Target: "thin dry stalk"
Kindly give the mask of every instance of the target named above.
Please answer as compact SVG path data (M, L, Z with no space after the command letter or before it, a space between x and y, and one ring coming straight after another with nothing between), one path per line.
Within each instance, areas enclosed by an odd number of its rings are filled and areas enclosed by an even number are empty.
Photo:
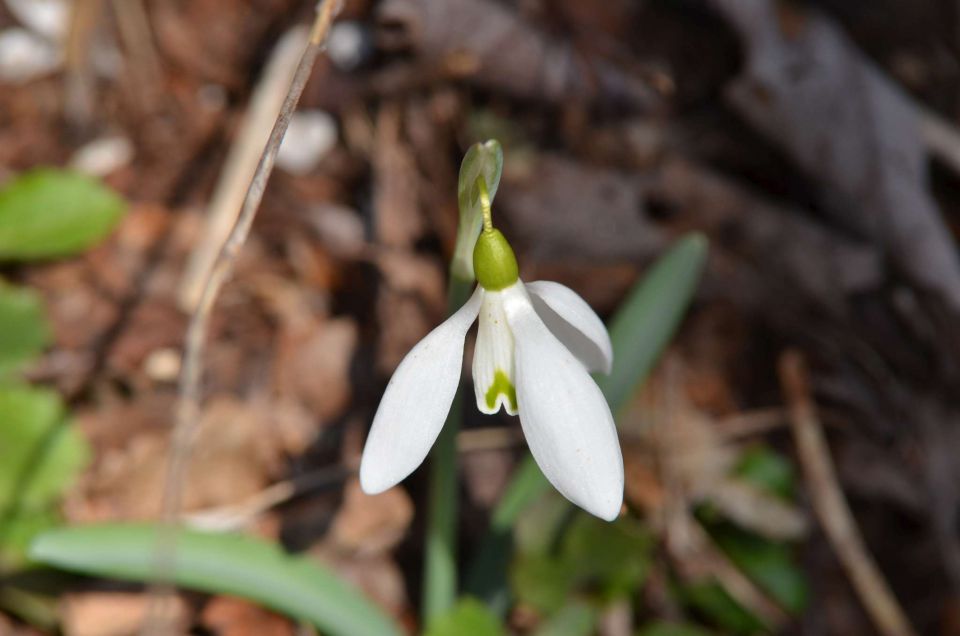
M789 407L791 425L799 459L805 476L813 507L827 537L871 619L880 633L886 636L913 636L915 632L868 551L839 485L822 428L810 392L808 375L805 363L799 351L788 351L781 356L779 363L779 376Z
M162 510L162 526L158 537L156 582L151 594L151 608L141 633L147 635L158 635L171 632L163 609L172 598L177 533L182 502L183 483L200 411L200 380L203 355L210 316L219 292L231 273L238 254L248 236L276 158L279 147L340 3L336 0L324 0L320 6L308 42L290 85L288 92L246 194L240 214L227 239L218 253L214 266L205 282L199 303L191 317L186 336L183 367L180 378L176 416L171 443Z
M216 186L207 208L205 230L191 256L179 288L178 299L181 309L191 313L196 310L207 281L225 242L236 225L244 203L247 188L256 172L272 124L277 120L297 68L308 35L305 27L298 27L286 33L274 47L260 80L254 90L240 128L231 146Z
M157 104L160 93L160 86L162 74L160 59L155 46L148 13L142 0L112 0L113 10L116 16L121 39L130 59L133 72L129 75L134 78L132 85L133 91L141 109L145 112Z
M64 114L66 119L78 128L84 128L92 119L94 96L93 80L90 65L90 50L99 17L102 13L103 0L77 0L72 6L65 50L65 63L66 71L64 91Z

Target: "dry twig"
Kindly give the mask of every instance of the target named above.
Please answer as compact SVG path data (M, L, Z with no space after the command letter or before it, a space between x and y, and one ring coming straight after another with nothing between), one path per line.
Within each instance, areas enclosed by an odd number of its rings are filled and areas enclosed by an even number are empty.
M192 441L195 436L200 408L200 379L203 353L209 320L219 292L231 273L238 254L246 240L258 209L281 142L340 3L335 0L324 0L320 6L307 44L291 82L288 92L246 194L240 214L225 243L221 247L213 266L205 280L199 302L191 317L186 337L183 366L180 378L177 408L164 493L161 530L158 541L156 583L152 596L151 610L144 624L143 634L163 634L168 630L162 609L173 595L172 583L177 531L182 500L183 481Z
M120 36L127 51L133 71L131 75L135 80L132 87L140 108L146 111L155 106L161 96L162 71L159 56L155 46L148 13L143 0L113 0L113 9L117 19Z
M203 291L225 242L238 223L248 186L256 173L264 146L267 142L271 124L277 120L297 68L299 59L307 38L306 28L298 27L285 34L274 48L260 80L255 88L239 131L231 146L221 174L207 209L205 231L191 256L179 290L179 304L184 311L193 312L199 305Z
M103 0L79 0L72 5L69 28L67 35L65 60L66 72L64 92L64 114L67 120L78 127L84 127L90 122L93 110L94 92L92 73L90 66L90 50L97 24L102 12Z
M839 485L826 441L810 393L808 377L804 361L799 351L788 351L782 355L779 364L780 380L789 405L791 424L799 458L809 489L813 507L829 540L861 601L878 631L886 636L913 636L915 632L868 551Z

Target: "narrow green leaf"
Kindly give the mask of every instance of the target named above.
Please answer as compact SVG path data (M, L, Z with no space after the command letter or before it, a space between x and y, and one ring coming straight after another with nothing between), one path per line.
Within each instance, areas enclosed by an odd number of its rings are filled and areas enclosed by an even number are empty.
M49 328L44 316L42 303L38 295L30 289L13 287L0 282L0 377L15 370L21 365L40 353L48 343L50 337Z
M87 443L67 421L64 407L58 394L50 390L18 385L0 387L0 508L8 516L15 510L38 510L53 502L86 464L90 453Z
M609 375L597 377L597 382L615 413L623 408L632 394L644 380L675 333L698 286L707 254L707 241L701 234L693 234L682 239L654 264L640 283L635 287L611 322L609 330L613 346L614 356L612 371Z
M52 169L37 169L17 177L0 191L0 259L28 260L67 256L83 251L100 241L115 227L125 208L125 202L97 180L75 172Z
M692 234L682 239L654 264L645 277L637 283L611 322L610 333L614 349L614 361L611 375L596 378L615 414L626 404L630 395L644 380L678 327L681 319L695 292L707 256L707 241L701 234ZM467 580L467 590L489 602L502 597L508 559L503 552L510 549L509 533L518 515L549 488L549 484L529 454L518 468L494 511L491 529L482 543Z
M598 616L596 611L585 603L571 603L562 608L534 632L534 636L590 636L595 633Z
M178 535L174 574L174 581L183 587L210 593L232 595L252 600L295 618L312 624L326 633L348 636L374 636L398 634L398 629L378 608L330 571L303 557L290 556L276 545L249 536L184 530ZM107 524L53 530L40 535L31 545L30 556L33 560L69 571L130 581L149 582L155 574L156 526L141 524Z
M458 601L456 605L448 612L436 618L425 632L425 636L501 636L505 632L499 620L489 609L476 599L467 597Z

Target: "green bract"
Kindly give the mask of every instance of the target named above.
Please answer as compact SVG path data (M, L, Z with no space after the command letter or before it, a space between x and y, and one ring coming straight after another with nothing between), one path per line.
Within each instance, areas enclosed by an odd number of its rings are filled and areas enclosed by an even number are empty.
M481 232L473 252L473 267L479 284L488 291L498 291L506 288L516 283L519 277L517 262L513 250L501 232L495 228Z
M477 178L482 175L491 203L495 196L499 185L503 164L503 154L501 145L495 139L482 143L477 143L470 147L463 159L460 170L458 188L458 199L460 214L456 245L451 267L454 275L463 280L471 280L475 279L473 258L474 246L482 227L482 208L480 200L480 192L477 186Z

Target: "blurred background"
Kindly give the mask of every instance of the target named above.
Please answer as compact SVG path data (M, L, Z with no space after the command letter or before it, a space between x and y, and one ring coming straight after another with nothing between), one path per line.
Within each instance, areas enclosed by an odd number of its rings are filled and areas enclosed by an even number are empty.
M427 470L376 498L361 494L355 475L362 444L386 381L404 354L445 316L446 273L456 234L458 165L470 144L496 137L506 159L493 214L517 250L522 279L564 282L609 318L652 263L689 231L708 236L709 258L694 301L654 371L619 419L627 474L625 513L612 525L569 511L552 490L518 516L497 602L477 590L448 625L448 634L960 634L960 364L960 263L955 242L960 202L960 5L944 0L607 0L345 0L295 114L253 228L214 312L204 363L204 403L183 499L188 524L258 534L335 570L411 634L423 631L419 613ZM121 635L135 633L147 610L143 587L35 568L26 552L37 532L65 525L158 518L185 330L214 257L233 221L306 41L315 4L299 0L2 0L0 12L0 634ZM460 564L466 572L487 532L490 514L526 449L515 418L481 416L469 403L460 437ZM184 592L175 605L183 634L314 634L297 621L231 596Z

